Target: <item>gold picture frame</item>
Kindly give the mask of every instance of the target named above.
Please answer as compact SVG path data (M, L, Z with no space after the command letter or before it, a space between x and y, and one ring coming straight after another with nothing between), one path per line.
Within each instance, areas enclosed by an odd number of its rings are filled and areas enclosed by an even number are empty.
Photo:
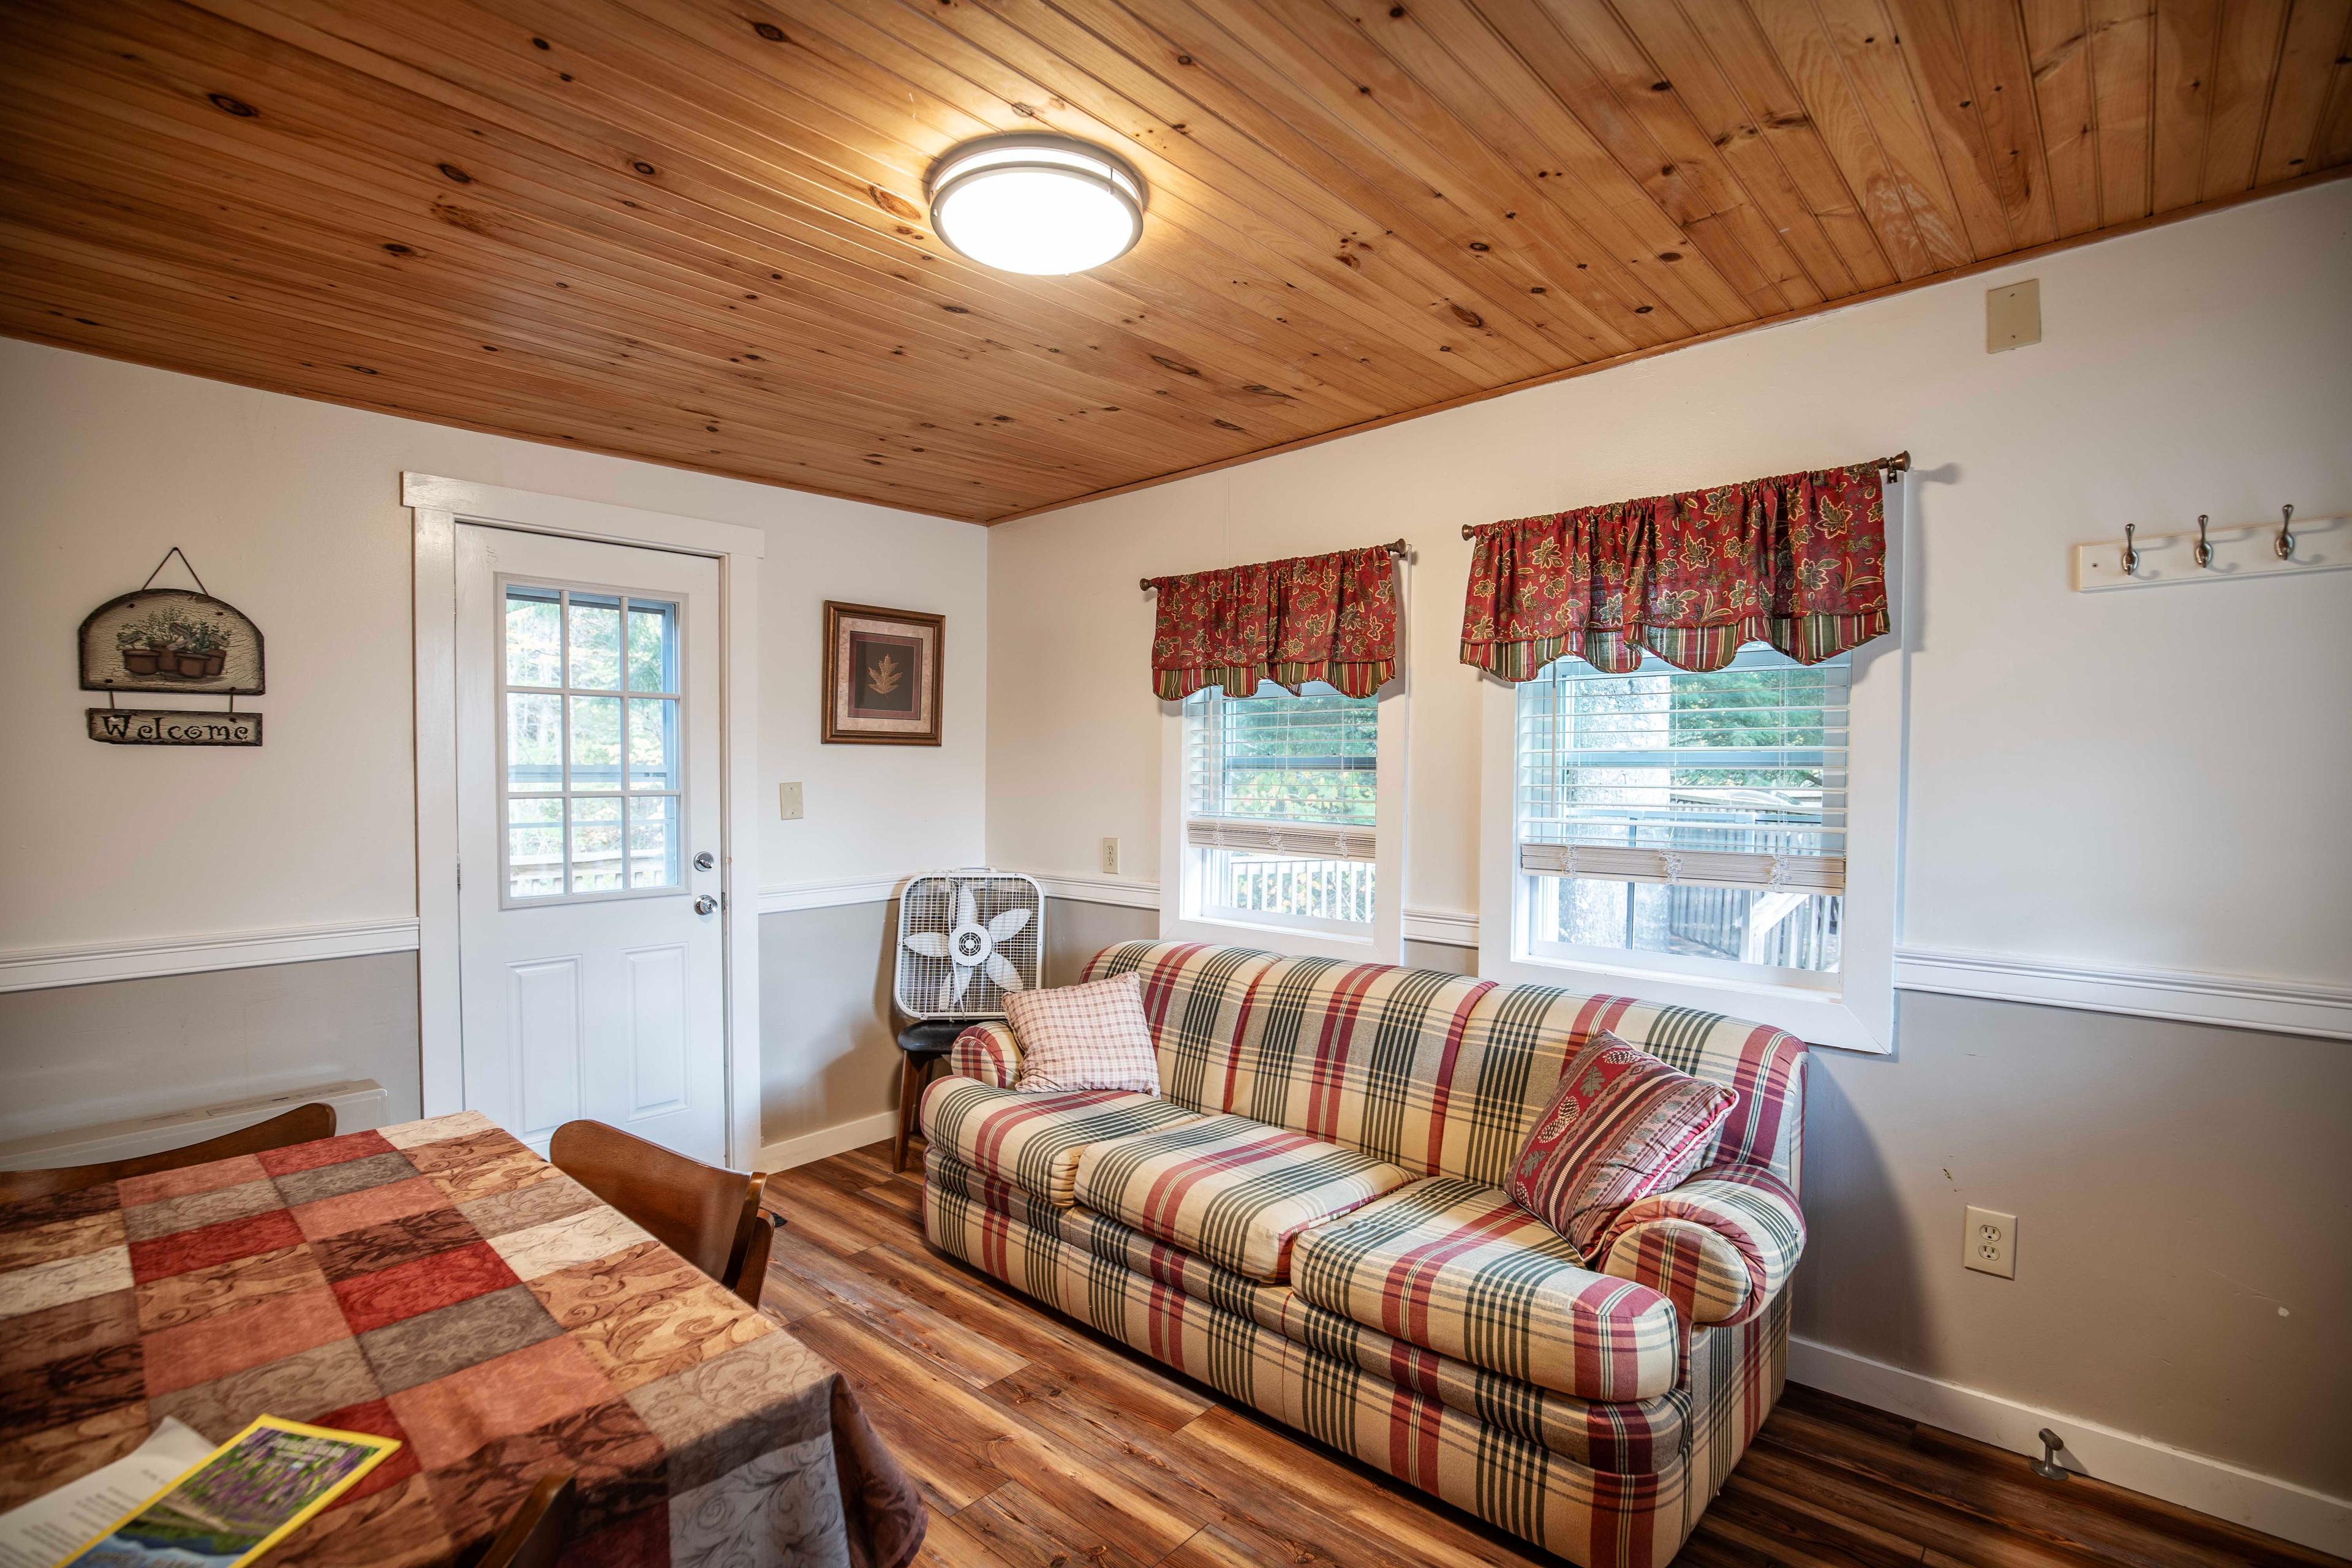
M826 600L824 606L824 689L821 740L824 743L941 745L941 706L945 616Z

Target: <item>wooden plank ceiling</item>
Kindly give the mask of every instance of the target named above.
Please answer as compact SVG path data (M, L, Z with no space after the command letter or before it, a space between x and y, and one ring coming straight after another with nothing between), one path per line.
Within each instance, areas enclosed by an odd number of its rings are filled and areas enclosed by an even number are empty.
M2344 170L2352 160L2352 0L0 0L0 331L293 394L974 520L997 519L1941 276L1999 258ZM1145 239L1091 276L1024 279L969 264L929 233L921 177L936 154L973 134L1042 126L1122 149L1152 186Z

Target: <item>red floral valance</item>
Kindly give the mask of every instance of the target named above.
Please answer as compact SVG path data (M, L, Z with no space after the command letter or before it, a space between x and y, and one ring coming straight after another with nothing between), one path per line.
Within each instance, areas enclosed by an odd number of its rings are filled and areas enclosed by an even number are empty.
M1881 465L1867 463L1490 524L1475 529L1460 656L1462 660L1513 682L1528 680L1561 655L1576 655L1604 670L1622 674L1638 667L1644 647L1678 668L1703 672L1726 667L1746 641L1764 641L1802 664L1819 663L1888 631Z
M1386 546L1374 547L1147 580L1159 593L1152 655L1153 689L1162 700L1175 700L1213 684L1232 697L1248 697L1265 679L1295 691L1308 681L1322 680L1351 697L1370 696L1395 673L1397 605L1394 563Z

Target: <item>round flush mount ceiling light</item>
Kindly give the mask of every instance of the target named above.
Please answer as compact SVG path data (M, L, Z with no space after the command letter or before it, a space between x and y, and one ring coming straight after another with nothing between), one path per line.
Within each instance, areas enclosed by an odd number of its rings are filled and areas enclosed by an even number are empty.
M1147 188L1126 159L1076 139L1051 133L1011 133L980 138L954 147L937 161L927 181L934 226L943 240L960 253L991 268L1031 275L1066 275L1098 267L1124 254L1140 238Z

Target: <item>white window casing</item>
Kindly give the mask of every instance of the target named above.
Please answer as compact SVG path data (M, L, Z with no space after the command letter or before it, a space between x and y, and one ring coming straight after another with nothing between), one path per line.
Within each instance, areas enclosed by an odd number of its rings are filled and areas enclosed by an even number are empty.
M1531 801L1522 786L1522 748L1529 744L1517 687L1482 674L1479 973L1494 981L1561 985L1717 1012L1784 1027L1811 1044L1880 1054L1892 1050L1909 624L1903 606L1911 483L1887 487L1887 574L1893 630L1844 658L1847 729L1841 760L1834 731L1804 757L1761 756L1763 763L1801 762L1827 780L1818 814L1777 834L1750 818L1744 832L1722 833L1725 802L1694 790L1626 811L1601 790L1586 801L1572 788ZM1780 905L1841 899L1837 967L1824 972L1536 940L1541 914L1534 901L1565 877L1610 882L1743 889ZM1651 766L1698 766L1688 751L1639 757ZM1591 763L1609 753L1583 752L1574 759Z

